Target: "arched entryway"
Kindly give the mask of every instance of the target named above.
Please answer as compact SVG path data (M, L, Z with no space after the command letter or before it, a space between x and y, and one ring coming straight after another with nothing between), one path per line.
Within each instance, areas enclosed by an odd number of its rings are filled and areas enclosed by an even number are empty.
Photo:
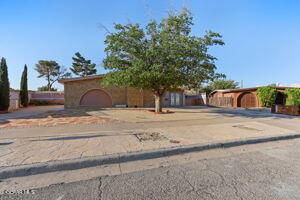
M247 108L256 107L258 106L257 99L256 95L252 93L248 92L241 94L238 99L238 107Z
M83 95L80 101L80 105L87 106L91 106L108 107L112 107L112 100L110 96L104 91L99 89L92 89L94 90L90 90Z

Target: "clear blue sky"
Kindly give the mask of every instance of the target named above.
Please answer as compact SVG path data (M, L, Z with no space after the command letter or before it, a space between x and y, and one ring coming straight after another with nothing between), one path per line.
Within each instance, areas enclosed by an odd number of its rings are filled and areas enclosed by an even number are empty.
M192 34L201 35L208 29L221 33L227 45L220 47L214 47L211 51L218 59L217 63L218 71L227 74L228 78L238 81L244 80L244 88L277 82L286 85L300 83L300 1L294 0L191 0L187 1L179 0L111 0L107 1L95 0L0 0L0 57L6 57L9 69L9 76L12 88L18 89L23 66L27 64L29 68L29 88L34 89L47 83L42 79L38 79L33 67L40 59L54 60L64 66L69 68L72 62L71 57L78 51L87 58L98 64L98 73L104 73L101 63L104 56L104 45L105 33L98 25L103 24L111 30L114 22L120 23L135 22L145 24L150 17L157 19L167 16L167 10L171 8L179 10L186 3L193 13L195 25ZM55 87L63 88L56 83ZM147 6L153 11L148 12Z

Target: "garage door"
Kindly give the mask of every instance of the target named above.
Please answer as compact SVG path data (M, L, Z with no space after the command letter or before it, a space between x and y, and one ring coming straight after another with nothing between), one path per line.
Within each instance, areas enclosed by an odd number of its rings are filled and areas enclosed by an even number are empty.
M257 107L257 99L255 94L249 93L244 93L239 99L239 107L247 108L256 107Z
M106 107L110 107L112 106L112 102L111 98L107 93L102 90L98 89L94 89L89 91L81 98L80 105L89 106L95 106Z

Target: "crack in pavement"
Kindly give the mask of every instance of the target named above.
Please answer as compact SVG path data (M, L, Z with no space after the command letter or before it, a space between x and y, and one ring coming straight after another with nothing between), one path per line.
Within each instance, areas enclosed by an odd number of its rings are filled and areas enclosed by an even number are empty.
M99 177L99 184L98 189L99 195L98 193L99 200L103 199L102 198L102 194L103 192L101 188L102 186L102 177Z

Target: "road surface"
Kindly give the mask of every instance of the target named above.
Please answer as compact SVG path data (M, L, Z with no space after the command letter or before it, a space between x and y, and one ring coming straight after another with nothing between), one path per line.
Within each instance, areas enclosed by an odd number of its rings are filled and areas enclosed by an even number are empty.
M94 178L89 180L51 185L47 187L36 189L29 191L35 194L20 194L2 195L0 199L7 200L18 199L69 200L76 199L80 200L89 199L99 199L103 200L126 199L134 200L141 199L168 199L172 200L176 199L231 200L251 200L256 199L279 200L283 200L287 199L292 200L300 199L300 139L285 142L284 145L252 151L226 157L210 159L203 159L184 164L164 167L114 176L107 176Z

